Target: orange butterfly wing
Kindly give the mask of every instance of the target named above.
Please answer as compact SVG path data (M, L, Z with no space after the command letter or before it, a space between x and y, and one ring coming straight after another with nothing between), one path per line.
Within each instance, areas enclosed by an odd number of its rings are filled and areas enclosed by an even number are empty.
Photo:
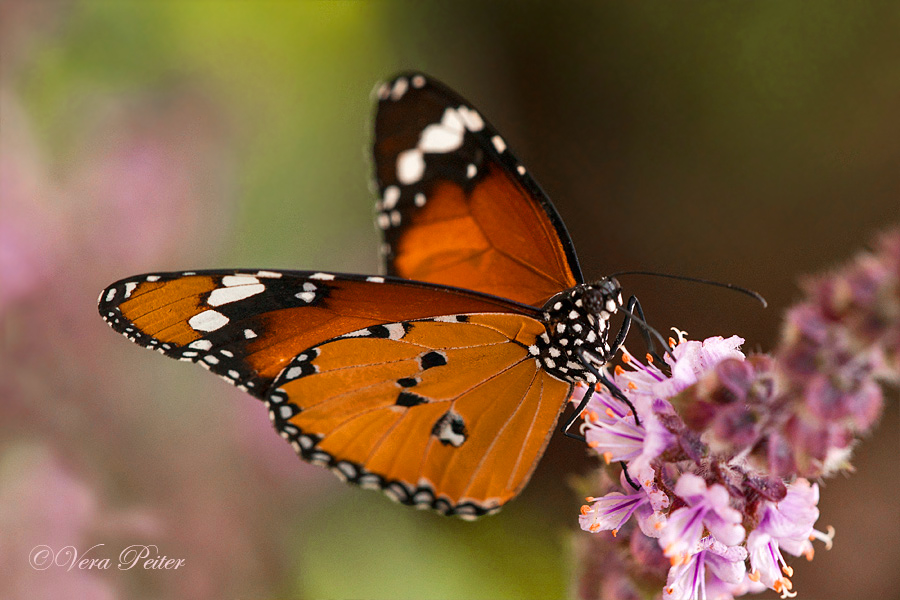
M397 501L469 519L495 511L523 488L544 450L572 387L544 372L528 349L545 330L541 322L525 315L496 313L450 316L389 324L381 328L357 330L303 351L282 371L266 401L275 426L304 459L329 467L341 478L368 488L380 488Z
M259 398L264 398L273 381L291 360L305 349L349 331L409 319L468 312L520 312L538 314L534 309L472 292L387 278L291 271L203 271L194 273L163 273L137 276L117 282L100 293L99 312L114 329L140 345L153 349L173 358L197 363Z
M484 120L472 106L444 85L421 74L409 73L394 78L379 89L374 142L375 174L381 196L378 206L377 224L384 230L387 273L405 278L462 287L538 306L558 292L584 282L570 237L551 202L514 156L492 126Z

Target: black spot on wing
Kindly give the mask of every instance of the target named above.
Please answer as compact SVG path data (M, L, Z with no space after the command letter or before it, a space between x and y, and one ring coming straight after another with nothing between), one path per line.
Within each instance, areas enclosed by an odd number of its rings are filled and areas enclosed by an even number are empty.
M447 364L447 359L445 355L436 351L431 351L421 356L419 360L422 369L425 370L435 367L442 366Z
M369 326L368 331L370 336L376 338L380 338L384 339L389 338L390 332L386 326L382 325Z
M396 401L396 405L406 407L411 407L423 404L429 401L427 398L405 391L401 391Z
M467 439L468 433L462 416L452 411L448 411L438 419L432 430L432 435L438 439L442 444L457 447L461 446Z

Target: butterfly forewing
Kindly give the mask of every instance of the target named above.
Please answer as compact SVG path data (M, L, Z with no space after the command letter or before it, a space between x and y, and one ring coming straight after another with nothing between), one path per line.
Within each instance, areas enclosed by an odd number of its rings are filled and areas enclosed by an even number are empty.
M378 487L400 502L471 518L495 510L519 492L529 478L569 394L571 386L545 373L527 349L544 330L543 323L524 315L496 313L449 316L391 324L374 331L370 328L352 332L308 349L293 360L275 382L267 402L275 425L303 458L330 467L342 478L367 487Z
M350 331L409 319L467 312L529 312L530 308L481 294L388 278L292 271L203 271L194 273L163 273L138 276L117 282L101 293L99 309L102 316L114 329L140 345L154 349L170 357L197 363L262 399L274 379L290 361L305 349Z
M391 275L472 289L540 307L553 294L583 282L570 237L551 202L510 151L501 135L468 103L441 83L420 74L407 72L378 87L374 150L375 173L380 195L376 220L384 233L386 270Z

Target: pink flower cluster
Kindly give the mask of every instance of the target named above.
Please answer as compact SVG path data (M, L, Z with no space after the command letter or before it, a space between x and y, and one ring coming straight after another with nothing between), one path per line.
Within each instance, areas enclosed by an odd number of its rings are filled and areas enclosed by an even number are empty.
M830 547L834 532L817 530L819 489L807 480L846 468L854 441L875 424L883 406L881 383L900 381L900 236L899 232L882 237L875 252L864 254L842 269L807 284L808 300L789 310L780 346L770 355L743 356L740 337L674 342L664 364L656 364L649 356L646 365L623 349L623 366L616 366L612 381L632 404L638 415L601 385L584 412L583 429L588 445L609 463L623 463L621 488L587 502L579 519L582 529L591 532L611 531L621 547L628 543L632 564L606 576L607 597L641 599L656 581L663 599L727 599L772 588L784 598L796 596L786 555L812 557L814 539ZM584 396L581 388L572 400Z

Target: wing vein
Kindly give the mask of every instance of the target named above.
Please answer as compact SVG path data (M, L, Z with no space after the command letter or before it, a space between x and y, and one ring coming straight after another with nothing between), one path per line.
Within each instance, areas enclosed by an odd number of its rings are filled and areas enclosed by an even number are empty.
M521 397L517 405L515 410L511 413L490 444L488 448L482 455L477 467L472 470L472 474L466 486L460 496L460 498L464 498L466 494L471 487L475 478L481 469L486 459L490 455L501 436L503 432L509 425L514 416L516 415L523 405L528 393L533 385L535 380L540 372L540 368L536 368L531 380Z

